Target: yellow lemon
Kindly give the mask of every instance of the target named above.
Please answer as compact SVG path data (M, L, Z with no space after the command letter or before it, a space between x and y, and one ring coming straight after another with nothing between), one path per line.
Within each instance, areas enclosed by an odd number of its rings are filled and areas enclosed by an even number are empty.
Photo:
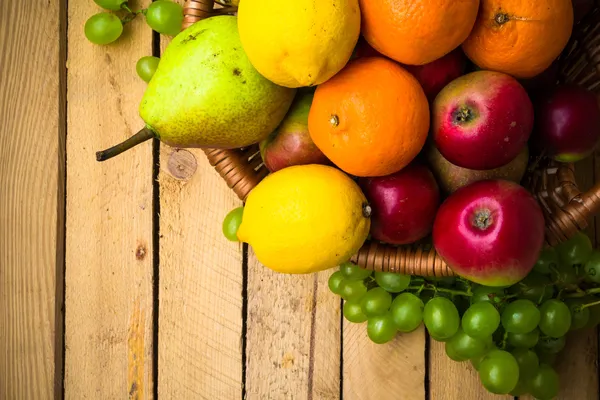
M238 28L243 48L254 67L266 78L279 85L292 88L317 85L329 79L343 68L349 60L359 37L361 20L358 0L315 1L311 0L244 0L239 3L238 16Z
M332 268L350 259L358 250L366 240L370 227L370 208L364 195L356 183L341 171L332 167L321 165L305 165L289 167L278 171L268 176L257 185L248 196L244 210L242 222L237 233L238 239L251 245L259 261L265 266L278 272L289 273L310 273Z

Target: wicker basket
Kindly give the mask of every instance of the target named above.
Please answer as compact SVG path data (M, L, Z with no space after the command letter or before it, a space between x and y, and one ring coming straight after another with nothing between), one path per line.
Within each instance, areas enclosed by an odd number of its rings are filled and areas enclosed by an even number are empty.
M523 182L537 198L541 205L545 215L547 244L554 245L569 238L578 231L587 228L589 220L600 211L600 184L596 184L592 189L584 193L579 190L575 181L573 164L563 164L541 160L534 160ZM401 246L395 246L368 240L351 260L362 267L378 271L388 271L420 276L447 276L454 274L431 245L424 244ZM570 42L559 59L560 72L559 77L560 82L573 83L589 89L600 95L600 7L596 7L585 19L576 25ZM212 149L204 149L205 153L210 163L240 199L244 201L249 193L269 172L263 164L256 144L255 145L247 148L230 150ZM183 29L204 18L222 14L234 13L237 8L229 6L222 7L211 0L187 0L184 6Z

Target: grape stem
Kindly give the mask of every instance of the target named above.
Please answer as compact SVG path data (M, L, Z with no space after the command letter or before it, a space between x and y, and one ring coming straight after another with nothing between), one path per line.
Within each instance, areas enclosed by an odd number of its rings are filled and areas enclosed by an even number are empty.
M508 336L508 332L504 332L503 337L501 343L501 349L504 350L506 348Z
M580 309L583 309L597 305L599 305L600 304L600 300L597 301L588 303L587 303L580 306Z
M428 290L436 292L442 292L451 294L455 296L465 296L469 297L472 296L472 292L470 290L466 292L464 291L450 289L444 288L439 288L434 285L428 284L424 284L420 286L409 286L408 289L411 290L415 290L419 293L424 290Z
M585 290L585 291L578 288L576 292L577 293L572 293L563 297L568 298L577 298L592 294L596 294L600 293L600 288L593 288Z

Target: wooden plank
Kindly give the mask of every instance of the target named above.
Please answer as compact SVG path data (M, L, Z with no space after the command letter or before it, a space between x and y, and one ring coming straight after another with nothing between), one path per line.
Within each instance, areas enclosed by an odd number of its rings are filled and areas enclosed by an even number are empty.
M62 340L62 293L64 213L64 78L64 52L59 40L64 37L62 30L64 5L58 0L41 1L35 0L26 2L0 1L0 180L2 188L0 194L0 305L0 399L50 399L60 395ZM31 19L43 9L43 18Z
M411 333L398 335L394 340L383 345L375 344L367 337L366 324L353 324L344 319L343 330L343 394L345 399L368 400L372 399L385 400L410 400L425 399L425 376L426 372L425 357L425 335L423 326ZM430 397L436 399L442 397Z
M248 399L308 399L331 400L340 398L340 299L329 291L327 283L331 271L305 275L288 275L276 273L260 264L250 251L248 270L247 362L246 394Z
M445 344L434 340L430 338L430 380L429 387L431 399L458 400L466 399L473 400L504 400L513 399L513 396L503 396L491 394L482 386L477 372L472 366L470 362L456 362L450 359L445 353Z
M234 399L242 396L242 349L241 345L242 327L242 245L227 241L221 232L222 221L227 212L241 203L208 163L201 150L174 150L161 145L160 198L160 253L159 369L159 396L170 398Z
M149 141L105 163L96 163L94 153L119 142L135 133L143 124L136 111L146 85L135 73L135 63L141 57L152 53L152 33L141 17L126 25L124 35L116 42L105 47L89 43L83 33L84 22L101 9L91 1L69 2L68 68L67 206L66 249L66 318L65 397L69 399L92 398L112 399L129 397L134 399L153 398L152 330L153 300L152 280L153 274L153 166L152 145ZM134 6L148 6L150 0L138 1Z

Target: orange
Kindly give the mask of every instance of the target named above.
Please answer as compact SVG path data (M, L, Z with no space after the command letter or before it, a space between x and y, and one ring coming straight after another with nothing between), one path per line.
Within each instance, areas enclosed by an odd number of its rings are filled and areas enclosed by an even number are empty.
M468 36L475 22L480 0L359 0L362 17L362 32L365 38L374 49L391 58L404 64L419 65L425 64L440 58L458 47Z
M463 50L470 59L481 68L503 72L518 78L529 78L539 74L549 67L565 47L570 37L573 26L573 9L571 0L537 0L533 1L511 0L481 0L480 11L473 31L463 45Z
M418 81L408 72L395 62L382 57L370 57L354 60L331 79L317 87L309 113L308 122L309 133L316 146L335 164L344 171L354 176L384 176L398 171L410 163L421 150L427 138L430 120L428 101Z

